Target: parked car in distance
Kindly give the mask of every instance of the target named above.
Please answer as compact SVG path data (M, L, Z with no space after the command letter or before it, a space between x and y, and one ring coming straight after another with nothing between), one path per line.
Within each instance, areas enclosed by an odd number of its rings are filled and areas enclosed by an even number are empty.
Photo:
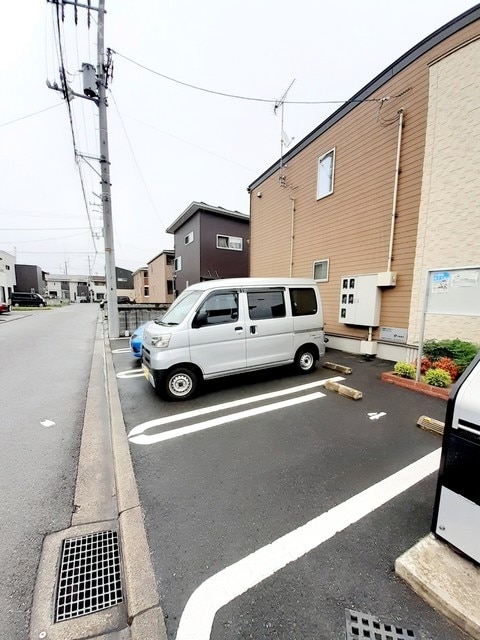
M11 306L16 307L42 307L46 306L46 302L44 298L40 294L36 293L18 292L13 292L11 295Z
M134 304L134 301L128 296L117 296L117 304ZM107 303L107 299L105 297L100 303L100 308L103 309Z
M142 347L144 330L147 323L144 323L136 329L132 334L130 338L130 346L133 356L137 358L141 358L142 354Z
M136 358L142 358L142 353L143 337L145 328L151 321L156 320L160 320L166 312L166 309L163 309L158 316L153 319L148 321L136 328L130 338L130 346L132 353Z
M0 301L0 313L10 312L10 307L8 303Z

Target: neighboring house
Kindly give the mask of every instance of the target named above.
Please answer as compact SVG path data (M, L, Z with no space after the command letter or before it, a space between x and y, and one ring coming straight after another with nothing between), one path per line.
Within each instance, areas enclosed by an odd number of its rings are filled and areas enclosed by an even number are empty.
M82 299L89 299L97 302L103 300L106 295L105 277L96 275L92 276L82 275L56 274L47 274L47 295L52 298L67 301L76 302Z
M249 276L249 216L242 213L208 205L204 203L193 202L166 230L174 235L175 257L174 270L175 292L180 293L189 285L200 281L221 278Z
M15 264L15 272L16 282L15 291L22 292L34 292L44 296L46 287L46 276L49 275L38 266L34 265L25 265Z
M150 296L148 272L148 267L144 266L134 271L132 275L133 279L134 298L137 303L146 303L150 302Z
M158 303L164 304L173 302L174 297L173 282L173 268L175 255L173 250L165 250L148 262L149 302Z
M472 297L480 301L480 84L477 77L480 66L480 5L476 6L430 35L383 71L250 185L250 276L315 277L322 295L329 346L393 360L413 359L420 337L428 269L443 269L448 279L452 269L468 267L468 277L451 278L452 285L469 285ZM445 312L426 315L424 338L460 338L480 343L480 313L462 316L454 304Z
M15 265L15 256L0 250L0 302L8 303L16 284Z
M134 297L134 289L133 272L123 268L117 267L115 268L116 274L116 279L117 295L127 295L132 298Z

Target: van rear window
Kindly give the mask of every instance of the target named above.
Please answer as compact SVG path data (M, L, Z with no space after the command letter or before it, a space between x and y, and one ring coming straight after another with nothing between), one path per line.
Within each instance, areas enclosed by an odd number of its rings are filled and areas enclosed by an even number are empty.
M263 291L247 292L248 301L249 315L251 320L268 319L281 317L285 317L286 311L284 297L284 292L279 290L271 291Z
M312 315L317 313L317 299L313 288L290 288L290 296L293 316Z

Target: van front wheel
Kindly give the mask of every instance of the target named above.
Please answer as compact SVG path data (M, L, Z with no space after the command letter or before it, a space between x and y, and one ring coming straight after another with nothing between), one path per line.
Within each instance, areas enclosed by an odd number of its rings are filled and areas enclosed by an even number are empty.
M175 400L186 400L191 398L195 393L198 383L198 379L197 375L193 370L186 367L178 367L171 370L166 376L164 382L164 392L168 399Z
M297 352L295 359L295 366L298 372L304 374L308 374L315 368L317 357L314 349L308 347L304 347Z

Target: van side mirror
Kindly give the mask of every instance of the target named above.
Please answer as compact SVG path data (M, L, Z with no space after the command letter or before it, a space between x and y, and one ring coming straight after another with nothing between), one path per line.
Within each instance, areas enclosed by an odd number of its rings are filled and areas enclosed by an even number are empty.
M199 328L203 326L207 325L207 314L204 312L198 312L195 316L192 322L192 328Z

